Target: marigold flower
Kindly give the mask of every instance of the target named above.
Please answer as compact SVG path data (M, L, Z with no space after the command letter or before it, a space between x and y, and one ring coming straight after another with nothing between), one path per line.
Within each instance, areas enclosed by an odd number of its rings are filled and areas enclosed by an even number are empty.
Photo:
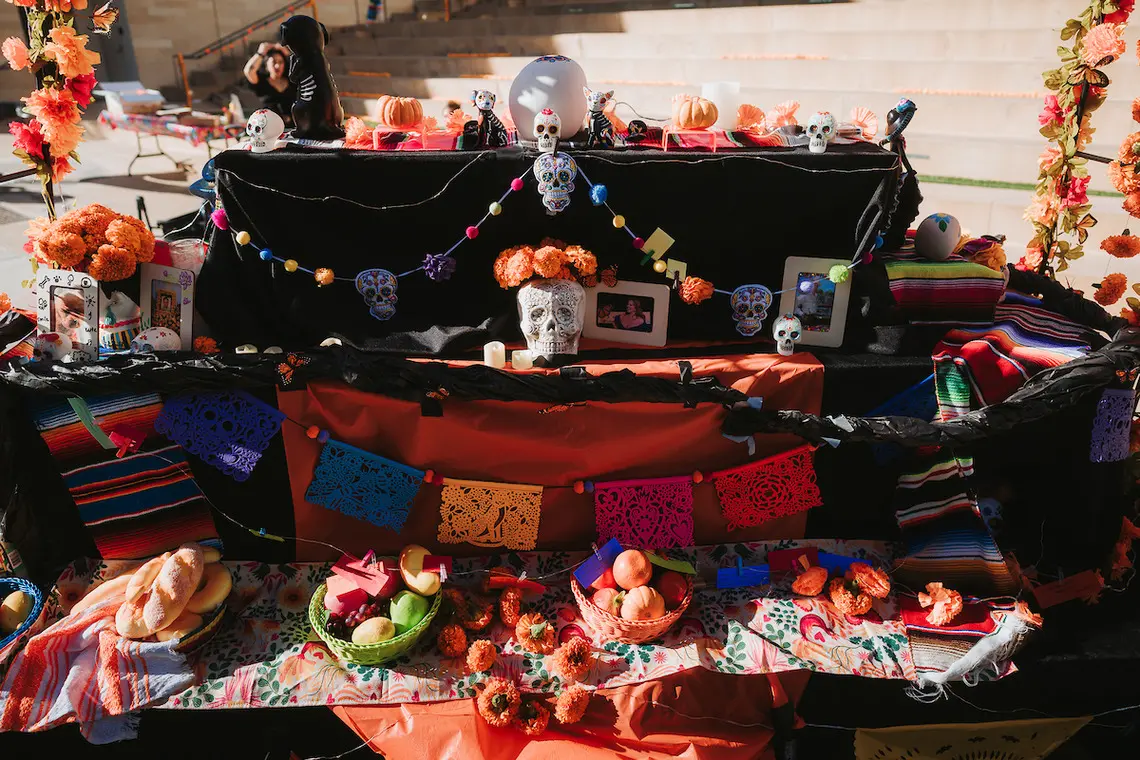
M506 626L513 627L518 624L521 613L521 609L522 593L520 589L513 587L508 587L503 590L499 600L499 613L501 622Z
M577 272L581 276L593 275L597 270L597 259L593 253L577 245L564 246L564 253L569 263Z
M478 712L491 726L503 728L509 725L517 714L521 703L521 698L516 686L503 678L491 677L484 683L484 687L477 699Z
M12 308L11 300L7 293L0 293L0 314L6 313Z
M462 627L456 624L448 624L443 627L437 637L437 645L440 651L445 657L454 658L464 656L467 650L467 642L466 635Z
M1122 204L1122 208L1130 215L1140 219L1140 191L1135 191L1126 196Z
M1127 277L1119 273L1113 273L1105 276L1101 281L1100 287L1095 289L1093 295L1094 300L1102 306L1108 306L1117 302L1124 294L1127 284Z
M21 70L25 68L29 65L29 60L28 49L23 40L17 37L9 37L0 45L0 49L9 66L13 70Z
M489 671L494 665L497 657L495 646L488 640L480 639L472 642L467 652L466 660L468 669L473 673Z
M555 716L559 723L567 725L579 722L584 715L588 707L591 693L577 683L563 689L556 699Z
M100 246L92 258L87 270L95 279L103 282L122 280L133 275L137 267L137 259L129 250L109 244L105 244Z
M95 64L100 63L100 54L86 50L88 36L77 34L73 26L54 26L49 33L50 41L43 46L42 55L48 59L55 60L59 72L65 79L93 73Z
M1082 52L1082 58L1088 66L1095 67L1114 60L1125 52L1126 44L1121 37L1123 26L1111 23L1103 23L1095 26L1087 32L1083 39Z
M553 278L557 276L568 260L563 251L552 246L543 246L534 252L533 265L535 273L541 277L548 278Z
M563 643L554 654L553 671L560 674L563 679L569 681L581 681L589 671L593 661L591 644L585 639L577 636Z
M792 591L797 594L801 595L814 597L820 594L827 583L829 574L827 569L821 567L813 566L801 573L792 584Z
M504 263L502 276L499 280L501 287L506 288L518 286L534 275L534 250L528 246L521 246L511 250Z
M1131 258L1140 253L1140 237L1132 235L1116 235L1105 238L1102 242L1100 247L1107 253L1112 256L1118 258Z
M857 585L842 578L836 578L829 583L829 598L839 612L844 615L857 616L866 614L872 607L872 597L862 592Z
M692 305L698 304L706 300L712 296L714 292L714 287L712 283L699 277L687 276L682 282L680 286L680 297L683 302Z
M219 353L218 344L214 338L207 336L194 337L193 346L194 351L201 354L212 354Z
M550 716L548 708L536 699L527 699L520 707L516 720L519 729L527 736L539 736L546 730Z
M533 653L550 654L554 652L555 646L555 629L540 613L529 613L520 617L515 629L515 636L516 640L522 648Z
M889 595L891 587L890 577L881 569L875 568L863 562L854 562L850 566L846 574L847 579L856 581L860 590L877 599L886 599Z
M948 625L963 610L963 600L961 594L954 590L945 588L941 582L932 582L925 585L927 593L918 593L918 600L921 607L925 608L929 607L933 608L927 616L927 621L933 625L940 626Z

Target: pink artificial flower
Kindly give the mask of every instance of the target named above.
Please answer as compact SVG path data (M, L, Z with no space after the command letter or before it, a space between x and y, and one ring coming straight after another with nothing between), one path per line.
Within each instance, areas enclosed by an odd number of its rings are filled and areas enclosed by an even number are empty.
M1041 126L1058 125L1062 123L1063 117L1063 112L1059 104L1057 96L1050 94L1045 97L1044 107L1038 118Z
M1020 260L1016 266L1016 268L1022 271L1038 271L1043 261L1043 249L1037 245L1032 247L1027 247L1025 255Z
M1087 176L1080 178L1075 178L1071 179L1065 195L1061 202L1062 208L1066 208L1084 205L1088 202L1087 192L1087 188L1091 178Z
M1044 173L1058 162L1061 157L1061 151L1056 145L1049 145L1040 155L1038 160L1039 172Z
M90 104L93 100L92 91L97 84L97 80L93 74L83 74L66 80L65 85L66 89L71 92L78 106L84 108Z
M72 172L74 168L70 163L68 156L62 156L53 158L52 165L52 178L54 183L59 183L63 177Z
M8 132L14 136L13 148L23 150L31 157L41 159L43 158L43 147L44 141L39 122L33 119L27 124L16 121L10 122Z
M1105 23L1120 24L1126 23L1134 9L1136 0L1117 0L1117 11L1105 15L1103 20Z
M21 70L27 67L29 63L28 49L22 39L15 37L10 37L4 40L1 47L3 55L12 70Z
M35 6L37 0L8 0L8 2L20 7L31 8Z
M1023 217L1027 220L1048 227L1052 226L1056 218L1056 214L1057 210L1054 204L1054 196L1050 193L1035 196L1029 207L1027 208Z
M1106 61L1111 62L1124 53L1127 45L1121 37L1123 26L1110 23L1102 23L1089 30L1083 39L1083 44L1081 54L1084 62L1091 67L1095 67Z

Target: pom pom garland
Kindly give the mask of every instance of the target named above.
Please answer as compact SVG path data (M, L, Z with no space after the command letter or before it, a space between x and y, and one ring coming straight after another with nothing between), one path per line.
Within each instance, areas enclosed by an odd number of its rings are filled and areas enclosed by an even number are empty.
M229 224L226 212L221 208L216 208L211 214L211 221L213 222L217 229L224 231L229 230Z
M314 273L314 278L319 286L326 286L331 284L335 281L335 276L333 270L328 268L318 268Z
M510 189L515 192L519 192L523 189L524 185L522 178L516 178L511 181Z
M473 240L478 236L479 232L479 228L473 225L467 227L465 234L468 239Z
M615 214L612 220L613 227L616 229L621 229L625 227L626 223L624 216L617 214Z
M838 264L831 267L828 271L827 279L837 285L846 282L850 276L850 270L846 265Z
M272 252L267 247L259 252L259 256L262 261L268 261L272 260L273 256Z
M590 190L590 196L592 203L596 206L601 206L606 203L608 196L608 190L606 186L601 184L597 184L592 186Z
M502 211L502 207L500 203L496 202L492 202L488 208L488 212L493 216L498 216Z
M292 273L298 270L298 263L292 259L288 259L283 262L283 266L286 272Z
M667 263L662 260L658 260L654 262L653 268L655 272L662 274L666 272L667 268Z
M635 249L640 250L644 249L645 242L641 237L635 237L632 244Z
M247 245L251 242L251 237L248 232L243 230L236 233L234 237L237 243L242 246Z

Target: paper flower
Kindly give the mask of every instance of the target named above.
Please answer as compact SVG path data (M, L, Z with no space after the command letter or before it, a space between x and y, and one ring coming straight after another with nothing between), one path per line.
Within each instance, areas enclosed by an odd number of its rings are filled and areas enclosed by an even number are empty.
M501 678L493 677L484 682L484 687L477 699L478 712L492 726L501 728L510 725L519 710L521 699L517 688L510 682Z
M828 580L828 573L827 569L821 567L813 566L801 573L792 584L792 589L794 593L805 596L818 596L822 591Z
M466 635L462 627L456 624L448 624L441 629L437 637L437 645L440 651L445 657L454 658L464 656L467 650L467 642Z
M26 110L34 116L41 123L44 140L51 144L53 155L64 155L73 151L82 138L83 128L80 124L81 112L73 95L68 91L49 87L33 91L30 95L21 99L25 104Z
M369 149L373 148L372 130L370 130L363 120L357 117L349 117L346 121L344 126L346 134L344 146L347 148L356 148Z
M41 159L43 158L43 150L44 140L39 122L33 119L27 124L15 121L9 123L9 133L14 137L13 150L22 150L31 157Z
M1103 23L1093 27L1084 36L1081 54L1084 61L1089 67L1096 67L1111 62L1125 52L1126 44L1121 37L1123 26L1111 23Z
M565 681L581 681L589 671L593 661L591 644L585 639L575 636L562 644L554 654L553 671L559 674Z
M461 134L466 123L472 120L471 116L465 113L460 108L448 114L445 121L443 129L448 133L455 135Z
M98 83L93 74L84 74L66 80L65 87L73 96L78 106L85 109L93 100L93 90Z
M575 684L563 689L556 699L555 712L555 717L560 724L567 725L579 722L584 715L588 707L591 693L579 685Z
M857 585L842 578L836 578L831 581L828 588L830 600L841 614L853 616L863 615L870 611L873 603L871 596L861 591Z
M884 571L862 562L853 562L846 573L847 578L856 582L860 590L877 599L886 599L889 595L891 588L890 578Z
M1040 126L1060 125L1063 121L1064 113L1060 105L1056 95L1050 94L1045 97L1043 108L1038 117Z
M766 118L764 111L755 105L743 104L739 106L737 114L737 129L744 131L760 131L764 129Z
M1119 24L1123 24L1127 22L1131 13L1134 9L1136 0L1116 0L1117 10L1111 13L1105 14L1103 19L1104 23Z
M0 46L0 50L7 61L9 66L13 70L21 70L27 67L29 63L28 49L22 39L15 37L8 37Z
M86 50L88 37L84 35L77 35L74 28L70 26L54 26L49 33L50 41L43 46L42 54L45 58L55 60L59 72L65 79L93 73L95 64L100 63L100 54Z
M1119 273L1109 274L1102 278L1099 287L1094 290L1093 297L1096 302L1103 306L1108 306L1118 302L1124 294L1127 284L1127 277Z
M194 338L193 349L196 353L205 354L213 354L220 353L216 340L208 336L201 336Z
M1084 205L1088 203L1087 190L1091 177L1086 176L1084 177L1074 177L1070 181L1065 194L1061 201L1061 208L1067 208Z
M1059 161L1061 160L1062 156L1060 149L1055 145L1050 145L1043 150L1038 159L1039 172L1042 176Z
M454 257L444 254L427 254L423 262L423 268L426 276L430 279L436 282L440 282L448 280L456 270L457 264Z
M932 582L925 585L927 593L918 593L918 600L922 608L932 607L931 611L927 616L927 620L931 625L942 626L948 625L963 610L963 600L960 593L951 589L944 588L941 582Z
M513 627L518 624L521 612L522 593L520 589L512 587L508 587L503 590L499 600L499 614L501 622L506 626Z
M713 284L703 279L692 276L687 276L682 282L680 286L680 297L683 302L687 304L694 305L698 304L706 300L712 296L714 292L714 288Z
M962 254L972 262L985 266L996 271L1001 271L1007 263L1007 257L1001 243L996 239L988 237L984 237L968 240L962 250Z
M1108 178L1115 189L1124 194L1128 194L1140 189L1140 177L1137 177L1134 166L1130 164L1122 164L1116 160L1108 164L1107 171Z
M1140 253L1140 237L1132 235L1115 235L1105 238L1101 243L1101 248L1110 255L1117 258L1131 258Z
M774 128L797 125L798 122L795 115L800 106L800 102L793 100L789 100L778 104L773 108L773 113L769 120L769 127Z
M549 710L538 699L528 699L521 705L515 720L520 730L527 736L539 736L546 730L550 716Z
M1122 208L1130 215L1140 219L1140 191L1134 191L1126 196L1122 204Z
M1034 197L1030 205L1024 213L1023 218L1029 221L1049 227L1052 225L1056 218L1057 213L1057 209L1055 205L1055 197L1050 193L1042 193Z
M853 107L850 117L850 123L855 126L860 128L861 132L861 138L868 141L873 141L877 135L879 124L877 116L872 110L861 106Z
M467 651L466 661L468 669L473 673L485 672L491 670L495 663L497 656L496 648L489 640L480 639L472 642Z
M530 613L521 616L515 627L515 637L520 646L527 651L534 653L547 654L553 653L555 649L555 629L540 613Z

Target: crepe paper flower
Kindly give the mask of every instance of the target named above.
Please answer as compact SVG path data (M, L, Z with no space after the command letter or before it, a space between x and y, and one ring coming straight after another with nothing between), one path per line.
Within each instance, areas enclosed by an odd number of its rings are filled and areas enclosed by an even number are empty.
M1054 204L1054 195L1047 193L1043 193L1035 196L1030 205L1026 210L1023 216L1024 219L1047 227L1051 227L1056 219L1057 210Z
M520 695L514 684L502 678L493 677L484 682L483 689L477 698L478 711L489 725L500 728L507 727L518 713L521 701Z
M515 637L520 646L527 651L534 653L547 654L553 653L555 649L555 629L540 613L530 613L521 616L515 627Z
M578 684L574 684L562 690L556 700L554 716L560 724L567 725L579 722L584 715L588 707L590 699L590 692Z
M1127 22L1135 6L1135 0L1116 0L1117 10L1111 13L1105 14L1103 18L1103 23L1119 24L1123 24Z
M798 576L792 585L792 591L797 594L804 596L814 597L820 594L827 583L829 574L826 568L816 566L812 566Z
M583 276L595 274L597 270L597 259L594 254L578 245L563 245L564 252L569 264L574 268L578 274Z
M88 6L88 0L44 0L45 7L48 11L66 13L76 10L85 10Z
M561 645L554 654L554 661L551 669L567 681L581 681L587 674L593 662L592 649L590 642L583 638L575 636Z
M203 354L214 354L220 352L217 342L214 338L207 336L201 336L194 338L193 349L196 353Z
M1113 61L1125 52L1126 44L1121 37L1124 27L1119 25L1111 23L1102 23L1091 28L1084 36L1081 54L1084 61L1089 67L1097 67Z
M27 67L29 63L28 49L22 39L15 37L8 37L0 46L0 50L7 61L9 66L13 70L21 70Z
M457 135L462 133L465 124L473 120L471 116L460 109L458 109L448 114L445 121L443 129L450 134Z
M521 613L522 592L519 588L509 587L503 590L500 596L499 603L499 614L501 622L506 626L513 627L518 624Z
M1038 159L1039 173L1042 176L1046 175L1049 170L1061 160L1062 156L1060 148L1055 145L1050 145L1043 150Z
M472 642L467 651L466 658L467 667L473 673L485 672L491 670L497 660L497 652L495 647L489 640L480 639Z
M45 141L52 145L53 153L61 155L68 153L76 147L81 139L83 128L80 124L81 112L73 95L68 91L49 87L33 91L28 97L20 98L25 104L26 110L40 121Z
M800 102L793 100L788 100L774 106L772 118L769 123L769 128L777 128L785 126L793 126L799 124L795 115L800 106Z
M441 653L447 658L456 658L464 656L467 651L467 640L466 635L462 627L456 624L448 624L443 627L437 637L437 645Z
M563 251L552 246L543 246L535 251L533 259L535 273L541 277L550 278L556 277L565 264L567 260Z
M764 128L766 116L763 110L754 105L747 104L743 104L738 107L736 129L743 131L762 131Z
M427 254L423 262L423 268L426 276L433 281L440 282L448 280L456 270L457 264L454 257L444 254Z
M98 83L93 74L85 74L79 76L70 78L65 81L65 88L71 92L78 106L85 109L93 100L93 89Z
M1135 191L1126 195L1121 207L1130 215L1140 219L1140 191Z
M1043 108L1038 117L1039 123L1042 126L1060 125L1063 121L1064 113L1060 105L1056 95L1050 94L1045 97Z
M714 292L714 287L712 283L699 277L687 276L681 283L679 293L681 299L684 303L692 305L697 305L710 298Z
M873 603L871 596L861 591L856 583L842 578L834 578L828 586L830 600L841 614L852 616L858 616L863 615L870 611Z
M527 736L539 736L546 730L550 717L549 709L537 699L528 699L522 703L515 720L519 729Z
M878 134L879 124L878 118L874 111L865 107L857 106L852 109L849 120L852 125L860 128L861 139L868 141L873 141Z
M1103 277L1099 286L1095 288L1093 295L1094 300L1099 304L1103 306L1109 306L1119 301L1124 294L1127 284L1127 277L1119 273L1112 273Z
M372 132L367 126L363 120L357 117L349 117L346 121L344 127L346 133L345 142L345 148L361 148L370 149L373 147Z
M92 20L96 33L101 34L108 34L111 27L117 19L119 14L119 10L111 7L111 2L107 2L93 13Z
M11 4L21 7L30 8L34 7L36 3L36 0L6 0Z
M1117 161L1113 161L1108 164L1106 171L1110 182L1117 191L1126 194L1134 192L1140 188L1140 177L1137 177L1134 165L1128 164L1122 164Z
M926 583L926 593L918 593L918 602L922 608L932 607L931 611L927 616L927 621L933 625L940 626L948 625L963 610L963 600L961 594L954 590L945 588L941 582Z
M95 64L100 63L100 54L86 50L88 36L77 34L72 26L54 26L49 33L50 41L42 47L42 56L47 59L55 60L58 71L65 79L93 73Z
M994 238L988 237L983 237L970 240L963 247L962 252L971 262L983 265L996 271L1001 271L1006 266L1007 258L1001 242Z
M873 567L866 563L860 562L855 562L850 565L846 575L848 579L856 582L860 590L877 599L885 599L890 595L891 585L889 576L881 569Z
M1086 176L1084 177L1074 177L1070 181L1065 194L1061 201L1061 208L1069 208L1084 205L1088 203L1087 190L1091 177Z
M0 292L0 314L6 313L12 308L11 300L7 293L4 292Z
M13 150L21 150L32 158L43 159L43 146L44 142L40 122L33 120L26 124L17 121L9 122L8 132L14 137Z

